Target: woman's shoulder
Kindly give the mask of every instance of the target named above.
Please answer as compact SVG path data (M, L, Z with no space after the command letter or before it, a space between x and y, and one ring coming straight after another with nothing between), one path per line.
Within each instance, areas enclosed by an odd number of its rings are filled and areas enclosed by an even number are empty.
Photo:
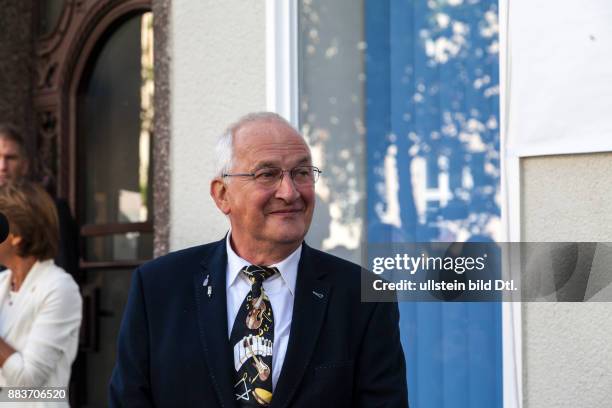
M70 292L79 293L79 288L71 275L67 273L64 269L56 265L52 260L41 262L40 269L37 274L37 282L39 286L41 285L45 288L47 292L53 291Z

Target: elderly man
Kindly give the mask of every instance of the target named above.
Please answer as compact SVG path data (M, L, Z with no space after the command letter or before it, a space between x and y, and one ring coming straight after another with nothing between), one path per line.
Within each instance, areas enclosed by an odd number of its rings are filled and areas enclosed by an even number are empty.
M211 195L217 206L229 219L232 229L221 241L172 253L144 265L135 272L119 336L117 361L110 385L110 406L294 407L407 407L406 368L399 338L397 305L393 303L360 303L360 267L307 246L303 241L311 222L315 203L314 185L321 171L312 165L310 150L301 135L280 116L269 112L244 116L219 140L216 153L220 162L217 176L211 182Z

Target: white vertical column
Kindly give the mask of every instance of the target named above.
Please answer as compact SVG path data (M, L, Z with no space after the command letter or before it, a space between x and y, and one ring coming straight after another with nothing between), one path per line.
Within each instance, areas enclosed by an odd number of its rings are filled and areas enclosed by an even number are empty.
M502 200L501 209L504 240L510 242L520 242L521 235L520 226L520 158L510 154L507 149L509 122L509 115L512 98L510 91L512 75L511 67L512 57L510 50L509 4L509 0L499 0L500 82L500 125L501 188ZM503 399L504 408L521 408L523 399L522 388L522 319L520 298L517 302L503 301L502 306ZM516 278L520 273L519 265L514 264L517 254L505 250L502 258L504 275Z
M298 57L298 9L297 0L266 0L266 108L271 111L277 112L293 124L298 126Z

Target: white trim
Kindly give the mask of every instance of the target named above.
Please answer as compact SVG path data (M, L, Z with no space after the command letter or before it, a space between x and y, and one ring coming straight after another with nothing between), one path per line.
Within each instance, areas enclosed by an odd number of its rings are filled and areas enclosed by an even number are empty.
M298 9L297 0L266 0L266 109L278 113L297 126L298 122L298 63L297 59L298 49Z
M505 241L510 242L520 242L521 235L520 190L520 158L509 154L507 147L509 115L511 104L511 94L509 94L511 79L510 28L508 23L509 19L509 0L499 0L499 12L500 72L500 132L501 182L501 207ZM503 408L522 408L523 403L522 382L522 313L520 299L516 301L505 299L502 303L502 345L503 377ZM503 274L517 275L514 271L520 271L519 266L515 264L516 254L510 253L512 248L509 244L503 256ZM520 273L515 278L520 282Z
M509 127L509 120L511 104L511 94L509 93L511 81L511 65L512 59L510 53L510 30L508 26L509 17L508 0L499 0L499 31L500 53L499 57L500 75L500 146L501 168L502 219L505 241L514 242L520 242L520 165L518 157L510 154L507 146Z
M589 134L579 136L577 136L575 141L566 141L563 145L559 146L549 143L538 143L534 142L515 149L509 149L508 154L514 157L526 157L543 156L558 155L599 153L612 152L612 137L608 140L602 140L592 141L585 146L584 140L589 140Z
M505 300L502 304L502 328L503 366L503 404L504 408L520 408L523 406L522 399L522 344L521 338L522 334L522 313L520 301L511 302ZM512 333L512 335L506 335L506 333Z
M521 181L520 158L506 155L502 155L502 198L502 213L503 225L506 230L505 235L507 242L521 242Z

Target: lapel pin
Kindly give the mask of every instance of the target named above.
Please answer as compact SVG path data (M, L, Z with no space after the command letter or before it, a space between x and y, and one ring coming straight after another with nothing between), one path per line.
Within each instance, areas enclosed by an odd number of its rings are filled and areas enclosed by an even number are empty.
M323 299L324 295L313 290L312 293L320 299Z
M207 295L210 299L212 295L212 285L209 285L209 275L207 275L203 282L203 287L207 287Z

